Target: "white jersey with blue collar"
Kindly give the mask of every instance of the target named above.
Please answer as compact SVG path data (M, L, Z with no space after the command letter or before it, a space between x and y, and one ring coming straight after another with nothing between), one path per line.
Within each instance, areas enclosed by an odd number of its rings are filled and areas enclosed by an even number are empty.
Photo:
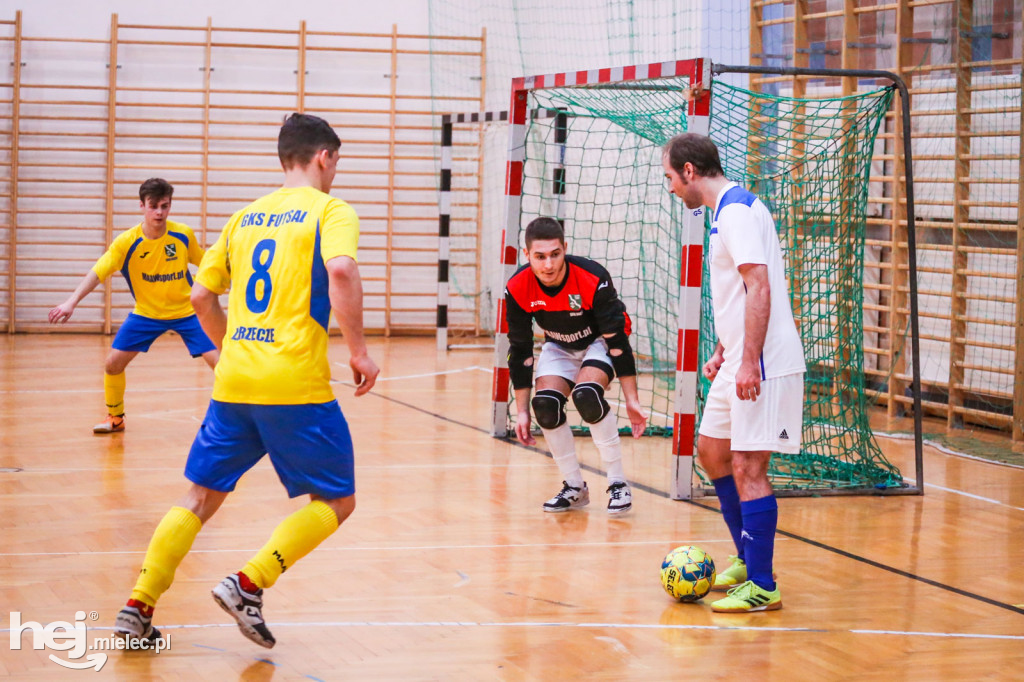
M724 362L718 374L725 379L733 381L742 359L745 334L746 287L737 267L746 264L762 264L767 266L771 309L760 365L762 379L804 372L806 368L801 340L794 321L789 296L783 256L774 220L765 204L745 189L730 181L718 195L712 221L708 256L710 282L717 336L724 348Z

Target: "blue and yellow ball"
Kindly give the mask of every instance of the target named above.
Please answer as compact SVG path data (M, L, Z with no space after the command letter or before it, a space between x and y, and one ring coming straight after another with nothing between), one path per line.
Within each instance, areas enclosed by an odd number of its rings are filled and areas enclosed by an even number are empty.
M713 559L701 549L693 546L681 546L670 551L663 560L661 570L661 581L666 593L681 602L694 602L707 595L714 583L716 574Z

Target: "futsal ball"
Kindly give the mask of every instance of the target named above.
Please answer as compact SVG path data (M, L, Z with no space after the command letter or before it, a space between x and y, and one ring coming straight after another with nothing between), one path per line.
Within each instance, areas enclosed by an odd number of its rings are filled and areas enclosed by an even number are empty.
M699 600L708 594L715 581L715 567L712 558L701 549L693 546L681 546L670 551L663 560L661 570L661 581L664 588L669 595L682 602L693 602Z

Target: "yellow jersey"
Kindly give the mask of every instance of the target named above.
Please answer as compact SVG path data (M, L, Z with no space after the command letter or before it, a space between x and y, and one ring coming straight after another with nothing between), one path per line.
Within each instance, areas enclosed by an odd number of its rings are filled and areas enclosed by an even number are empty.
M199 266L204 254L191 229L187 225L168 220L165 235L152 240L145 237L141 223L117 236L109 248L93 267L93 271L102 281L118 270L123 274L135 302L134 313L148 318L164 320L180 319L194 314L190 299L192 277L188 269L189 262Z
M334 400L327 357L328 328L330 311L326 262L341 255L356 259L359 231L359 218L349 205L312 187L283 188L259 199L233 215L215 244L208 249L195 279L216 295L229 290L227 328L215 374L213 400L261 405L322 403Z

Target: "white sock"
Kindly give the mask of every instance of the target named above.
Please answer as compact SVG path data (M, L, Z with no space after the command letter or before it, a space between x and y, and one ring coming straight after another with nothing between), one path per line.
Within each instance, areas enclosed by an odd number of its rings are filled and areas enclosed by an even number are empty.
M599 423L590 424L590 430L594 443L601 455L602 461L606 469L609 484L626 481L622 463L622 452L620 439L617 426L617 418L614 411L610 411Z
M554 429L542 429L547 446L565 482L574 487L582 487L583 483L582 473L575 452L574 437L568 422Z

